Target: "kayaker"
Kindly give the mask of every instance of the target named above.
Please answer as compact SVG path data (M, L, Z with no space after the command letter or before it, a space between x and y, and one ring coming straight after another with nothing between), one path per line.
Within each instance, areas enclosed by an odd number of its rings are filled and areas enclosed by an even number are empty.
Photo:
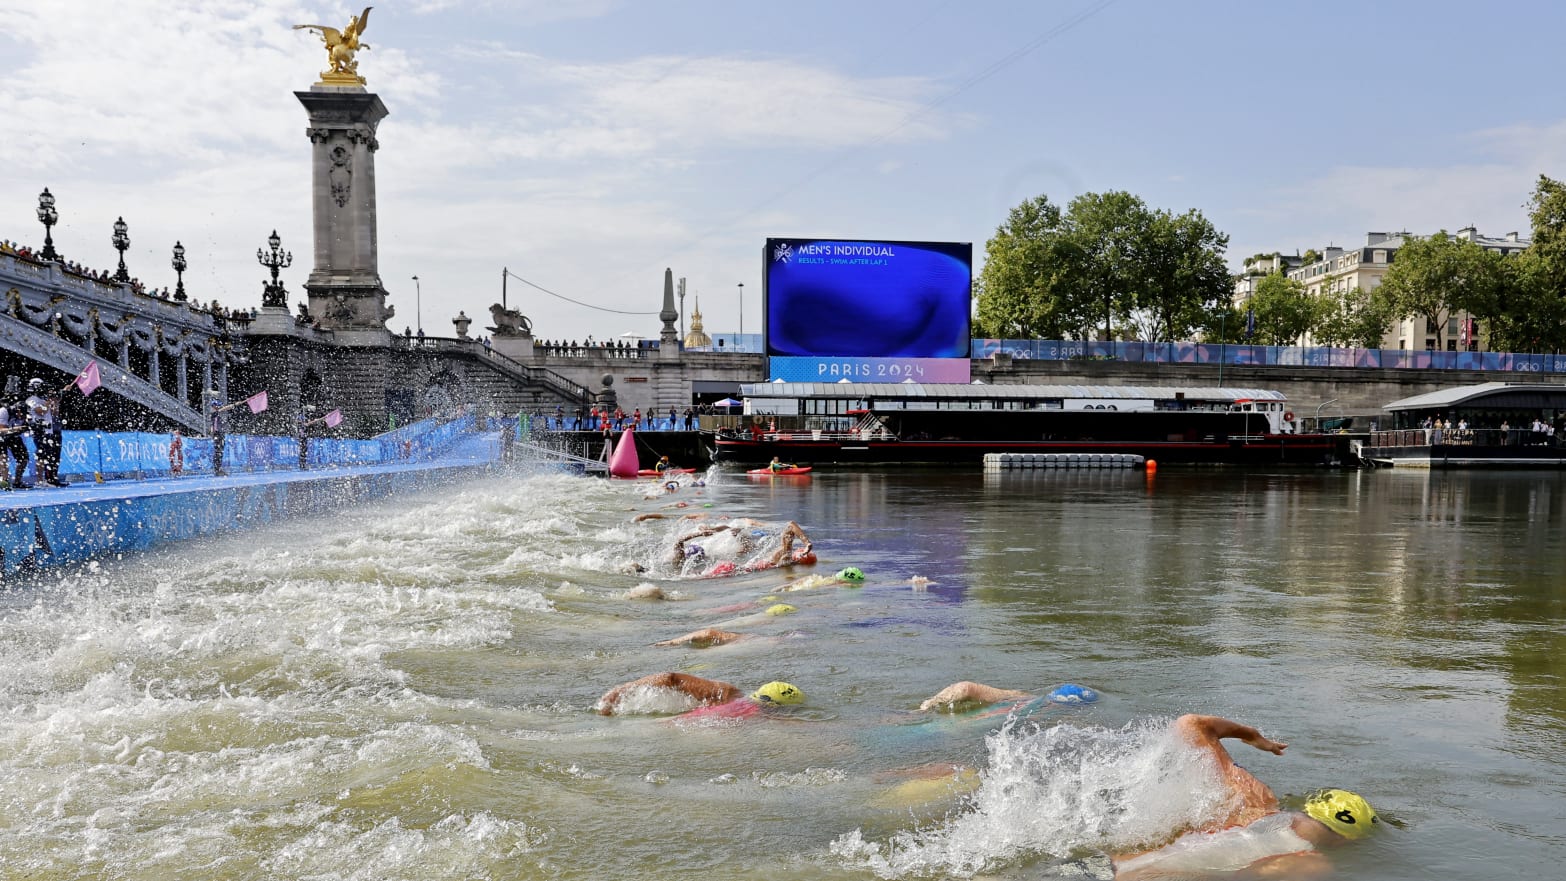
M782 463L778 457L774 456L768 466L769 471L776 473L789 470L792 470L798 466L791 463Z
M654 467L657 472L661 475L670 470L672 466L670 462L669 457L665 455L658 460Z

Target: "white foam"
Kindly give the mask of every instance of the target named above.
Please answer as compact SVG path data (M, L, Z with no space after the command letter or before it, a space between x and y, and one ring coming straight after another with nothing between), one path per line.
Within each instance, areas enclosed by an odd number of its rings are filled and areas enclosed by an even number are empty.
M835 839L830 850L846 864L889 878L942 874L968 877L1002 867L1025 857L1044 855L1062 857L1089 852L1116 853L1140 849L1215 816L1226 792L1209 757L1173 735L1166 722L1141 723L1117 730L1064 724L1048 728L1013 722L987 737L987 767L981 771L981 784L954 813L932 826L897 833L884 841L871 841L859 829Z

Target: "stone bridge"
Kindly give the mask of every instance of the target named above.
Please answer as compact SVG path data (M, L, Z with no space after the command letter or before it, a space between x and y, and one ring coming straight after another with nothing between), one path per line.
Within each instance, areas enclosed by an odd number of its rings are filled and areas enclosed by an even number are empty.
M66 271L58 262L37 262L8 254L0 255L0 289L4 297L0 310L0 342L4 351L0 364L13 376L45 372L39 368L51 368L65 375L54 387L61 387L93 360L98 361L102 383L122 404L130 404L132 412L118 414L132 422L146 422L148 412L161 421L196 432L206 432L202 394L211 387L226 395L229 365L243 362L243 353L235 346L227 320L191 307L188 302L168 301L134 292L129 284L107 283Z

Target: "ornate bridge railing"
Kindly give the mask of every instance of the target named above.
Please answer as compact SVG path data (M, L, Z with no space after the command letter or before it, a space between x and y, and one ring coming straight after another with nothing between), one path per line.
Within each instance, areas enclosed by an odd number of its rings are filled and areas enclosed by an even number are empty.
M70 374L79 373L90 359L98 360L105 389L193 431L206 431L201 409L203 391L212 387L226 394L228 365L241 359L217 318L184 304L135 294L128 285L108 284L65 272L58 263L40 263L0 254L0 342L13 353Z

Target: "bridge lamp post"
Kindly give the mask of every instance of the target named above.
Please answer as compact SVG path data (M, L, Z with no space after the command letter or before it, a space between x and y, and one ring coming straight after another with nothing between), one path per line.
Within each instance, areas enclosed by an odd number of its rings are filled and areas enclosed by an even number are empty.
M172 298L177 301L187 301L187 295L183 287L182 276L188 265L185 255L185 250L178 240L173 248L171 264L177 274L177 282L176 289Z
M743 304L744 300L743 293L744 283L738 283L739 295L739 336L743 338ZM742 339L736 342L742 343Z
M270 270L271 280L264 288L263 297L263 307L286 307L286 291L279 279L279 270L291 266L292 260L291 252L282 251L280 237L275 229L267 240L270 252L258 248L257 254L258 262Z
M113 234L111 238L112 245L119 253L118 267L114 277L117 282L128 283L130 279L124 259L124 253L131 244L127 234L128 228L122 217L119 217L113 225Z
M39 256L43 261L56 261L60 259L53 245L51 227L58 221L58 216L55 206L55 198L46 187L39 197L37 212L38 219L45 226L46 232L45 244Z
M422 333L421 289L419 277L415 274L412 278L416 286L416 329Z

